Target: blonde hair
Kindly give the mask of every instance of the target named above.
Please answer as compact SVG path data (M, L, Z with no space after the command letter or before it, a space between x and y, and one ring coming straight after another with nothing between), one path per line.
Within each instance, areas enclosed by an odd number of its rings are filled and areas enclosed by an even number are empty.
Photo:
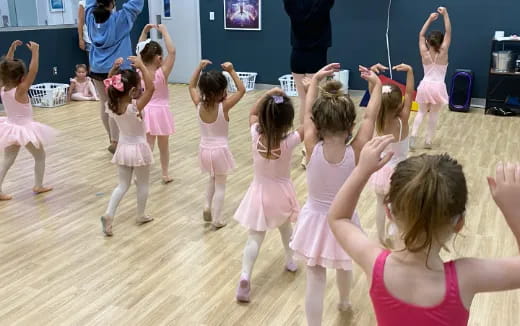
M465 176L461 165L447 154L437 155L428 155L424 154L404 160L398 164L391 178L390 189L384 201L391 204L391 210L402 232L406 249L411 252L418 252L428 248L428 255L435 240L442 244L442 237L449 226L454 227L454 218L462 216L465 211L468 194Z
M319 137L322 138L324 134L333 134L341 132L347 132L351 133L353 128L356 117L355 105L349 96L342 91L342 85L340 81L330 80L320 90L320 95L313 104L312 111L312 119L318 132Z
M402 100L403 95L400 88L393 84L385 84L382 88L389 88L390 91L382 93L382 98L381 107L378 113L376 121L376 133L379 135L384 135L385 122L388 117L394 117L398 116L402 109L404 104Z

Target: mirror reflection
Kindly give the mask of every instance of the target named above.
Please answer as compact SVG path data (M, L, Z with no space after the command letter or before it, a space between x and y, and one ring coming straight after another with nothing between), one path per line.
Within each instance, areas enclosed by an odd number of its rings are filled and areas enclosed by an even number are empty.
M77 24L78 10L78 0L0 0L0 28L11 27L24 27L47 26L70 24Z

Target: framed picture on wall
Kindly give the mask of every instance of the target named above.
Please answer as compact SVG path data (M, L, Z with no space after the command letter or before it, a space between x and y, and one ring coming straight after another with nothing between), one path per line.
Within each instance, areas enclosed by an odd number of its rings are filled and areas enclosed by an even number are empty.
M261 30L261 0L224 0L224 26L226 30L252 30L257 31Z
M173 0L162 0L163 4L163 19L170 19L172 18L171 5L171 1Z
M63 12L65 11L64 4L64 0L49 0L50 4L50 11L53 12Z

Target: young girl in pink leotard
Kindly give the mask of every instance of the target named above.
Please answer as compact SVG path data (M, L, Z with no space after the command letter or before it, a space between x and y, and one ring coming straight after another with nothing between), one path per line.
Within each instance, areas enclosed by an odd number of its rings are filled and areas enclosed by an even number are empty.
M28 95L28 91L38 72L39 60L39 44L30 41L27 45L32 54L31 61L27 75L25 64L19 59L13 58L17 47L24 44L18 40L12 43L7 54L0 62L0 91L7 118L0 118L0 150L4 150L4 161L0 169L0 201L13 199L10 195L3 192L2 187L5 176L13 164L22 146L26 148L32 155L35 161L34 173L35 181L33 192L38 194L50 191L53 188L43 186L43 181L45 169L45 147L53 143L57 132L50 127L34 121L32 117L33 109Z
M76 76L70 80L70 87L69 89L70 99L74 101L98 101L99 99L94 85L90 77L87 76L88 70L87 66L84 64L77 64L75 71Z
M329 81L318 90L320 81L325 77L331 75L340 68L338 64L332 64L323 68L314 75L307 92L306 107L304 115L304 142L308 159L307 172L308 198L299 216L291 244L297 258L305 262L307 266L307 281L305 303L307 322L310 326L321 325L326 282L326 274L327 268L336 270L339 299L338 309L343 311L350 308L350 293L352 285L352 274L353 264L351 259L341 247L334 237L327 223L327 215L331 204L335 196L356 165L362 148L372 137L375 123L381 103L381 83L376 74L360 66L361 77L367 79L370 85L371 97L356 137L352 139L354 124L356 117L355 106L349 96L341 91L342 83L335 81ZM352 215L354 223L360 228L359 216L356 212Z
M421 82L417 90L416 100L419 104L419 111L415 118L410 139L410 146L413 150L416 145L416 138L421 124L425 116L428 115L428 125L425 142L425 148L431 149L440 112L443 106L447 105L449 100L445 82L445 78L448 65L448 52L451 42L451 24L447 9L443 7L439 7L436 13L432 13L420 32L419 39L419 47L424 68L424 78ZM440 13L444 18L445 30L445 34L439 31L432 31L426 39L426 33L431 23L437 19Z
M464 326L468 324L471 303L476 293L520 289L520 256L496 259L464 258L444 262L439 252L451 238L461 230L464 224L468 192L462 166L446 154L442 155L423 155L409 158L398 164L392 177L389 192L385 199L387 213L396 225L405 247L392 252L382 248L378 243L369 239L351 220L360 196L371 175L391 160L391 153L381 158L382 153L395 140L393 134L375 138L364 147L358 164L335 198L329 213L329 223L334 234L342 247L363 270L369 280L370 294L379 326L406 326L410 325L433 326ZM491 193L513 233L520 248L520 164L503 164L499 162L495 178L488 178ZM505 323L495 320L498 325Z
M199 162L202 172L209 174L209 182L203 212L203 220L211 223L216 230L223 227L227 224L222 216L227 174L236 166L228 144L229 119L229 112L240 100L246 92L245 87L235 71L232 63L228 62L221 64L222 69L230 74L237 88L237 92L227 97L227 80L221 71L214 70L206 72L202 72L211 62L203 59L194 72L189 85L190 96L197 109L197 114L201 135L199 150Z
M144 120L146 128L148 142L153 152L156 140L159 148L163 183L167 184L173 181L169 173L169 162L170 158L169 145L169 138L175 131L174 119L170 110L169 101L168 78L172 71L174 66L176 55L176 49L166 27L162 24L157 26L148 24L143 30L139 41L138 52L149 71L153 73L155 90L154 94L151 100L145 108ZM152 28L156 28L163 36L168 55L163 58L163 50L160 44L154 41L147 39L147 34Z

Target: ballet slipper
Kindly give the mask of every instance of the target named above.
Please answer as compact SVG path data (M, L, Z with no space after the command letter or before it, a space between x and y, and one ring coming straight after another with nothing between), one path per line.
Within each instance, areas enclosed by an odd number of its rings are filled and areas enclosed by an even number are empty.
M306 151L305 149L302 149L302 155L301 166L304 170L305 169L307 168L307 164Z
M424 147L426 149L431 149L433 148L432 143L432 141L426 141Z
M294 261L291 261L287 262L285 267L287 271L294 273L298 270L298 266Z
M2 193L0 193L0 201L7 201L12 199L12 196Z
M203 212L203 220L206 222L211 222L212 220L212 216L211 211L208 207L208 209L204 209Z
M217 230L222 228L226 226L227 224L227 223L220 221L216 221L212 223L212 226L214 230Z
M238 288L237 287L236 299L238 302L249 303L250 301L250 281L244 277L241 277Z
M101 216L100 221L101 219L103 233L107 236L110 237L113 235L112 230L112 224L113 218L109 217Z
M352 309L352 303L351 305L350 301L343 301L339 303L338 303L337 307L339 311L346 312L351 311Z
M117 148L117 142L113 142L108 146L107 150L111 153L114 154Z
M142 217L138 217L136 220L137 223L140 224L144 224L150 222L154 220L154 218L148 215L146 215Z
M170 183L174 181L174 179L168 176L162 176L162 183L165 184L165 185Z
M32 189L35 194L40 194L48 192L53 190L53 188L51 187L45 187L41 186L43 187L33 187L33 189Z

